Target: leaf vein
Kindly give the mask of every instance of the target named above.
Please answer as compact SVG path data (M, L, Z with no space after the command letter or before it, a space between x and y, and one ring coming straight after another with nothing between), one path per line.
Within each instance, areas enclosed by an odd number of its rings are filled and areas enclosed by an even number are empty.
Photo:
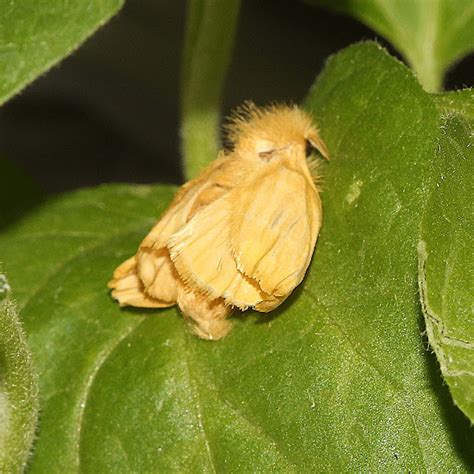
M213 473L217 474L213 456L203 421L202 410L198 386L194 378L190 366L189 355L189 345L188 338L190 337L187 332L183 331L184 344L187 348L183 351L185 355L184 360L192 397L194 405L194 410L197 422L199 428L209 461L210 468Z
M140 318L135 320L131 323L116 337L111 341L106 344L98 354L90 372L86 380L82 391L77 401L76 408L76 416L77 424L74 444L76 448L76 461L78 469L80 465L80 450L85 410L90 392L95 381L98 373L103 365L114 351L127 338L143 323L146 318L147 317L143 316Z
M256 435L268 441L272 447L282 458L287 463L287 467L297 471L296 465L287 458L287 454L282 449L279 442L259 425L245 416L241 410L235 406L227 399L222 397L222 396L215 385L210 383L206 386L215 393L217 399L230 411L240 419L253 430Z

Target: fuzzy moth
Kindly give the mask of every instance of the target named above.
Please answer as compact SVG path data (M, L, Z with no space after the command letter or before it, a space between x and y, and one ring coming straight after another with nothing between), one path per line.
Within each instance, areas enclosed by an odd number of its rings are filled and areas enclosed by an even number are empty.
M322 207L308 155L308 146L316 149L327 159L327 149L309 115L296 106L276 105L263 108L247 103L232 116L227 127L227 137L232 149L223 152L196 178L182 186L167 210L141 243L136 254L119 265L108 285L112 290L112 296L122 305L152 308L162 308L177 304L197 335L207 339L220 339L232 328L228 317L234 308L268 312L279 306L303 279L311 259L322 221Z

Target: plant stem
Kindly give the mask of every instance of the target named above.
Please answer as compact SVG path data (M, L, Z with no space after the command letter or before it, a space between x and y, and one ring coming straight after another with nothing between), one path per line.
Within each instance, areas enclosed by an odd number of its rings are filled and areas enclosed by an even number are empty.
M181 133L181 144L183 159L183 169L186 180L193 178L211 161L216 157L220 146L219 133L219 117L224 85L235 34L241 0L189 0L182 70L181 95L181 112L182 116Z

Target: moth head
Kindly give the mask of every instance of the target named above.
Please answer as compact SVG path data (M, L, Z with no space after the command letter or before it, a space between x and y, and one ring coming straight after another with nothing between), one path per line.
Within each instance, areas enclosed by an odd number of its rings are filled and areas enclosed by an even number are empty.
M314 149L320 152L323 157L328 158L327 149L309 115L297 106L279 105L273 105L266 107L258 107L250 101L241 106L231 117L226 127L227 131L227 138L236 153L245 158L270 160L275 155L289 147L299 149L303 157L309 155Z

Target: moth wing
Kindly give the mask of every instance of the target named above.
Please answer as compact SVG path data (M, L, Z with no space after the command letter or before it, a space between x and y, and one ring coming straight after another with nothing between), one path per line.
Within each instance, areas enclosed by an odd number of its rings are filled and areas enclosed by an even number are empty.
M121 306L131 306L151 308L159 308L171 306L173 303L163 300L156 299L151 297L144 292L143 285L138 276L135 255L122 263L115 271L112 280L108 282L108 287L112 289L112 297L116 299Z
M193 205L202 184L196 183L177 196L160 220L155 224L138 249L137 254L121 264L114 273L113 279L108 284L113 289L112 296L118 300L121 305L127 305L143 307L163 307L175 304L177 297L177 275L166 248L166 243L169 237L178 227L184 223L188 213Z
M171 257L182 280L213 298L224 298L226 304L233 305L243 309L254 306L266 297L257 283L239 271L231 251L230 242L230 216L232 208L228 198L229 193L200 211L182 228L171 237L168 244Z
M170 235L187 222L190 214L196 206L198 200L202 200L202 194L212 181L210 178L226 164L227 159L222 157L216 160L202 175L187 183L181 187L167 210L146 236L139 247L145 247L159 249L165 247Z
M258 282L263 291L283 300L302 280L310 262L321 223L322 213L320 199L305 162L299 163L282 160L269 166L237 194L233 194L234 201L231 206L235 209L232 222L232 248L239 270Z
M223 285L222 281L208 283L209 273L203 266L193 262L193 252L201 248L205 240L203 235L200 241L189 244L190 239L186 232L195 225L206 234L208 229L214 229L214 234L219 231L224 221L214 222L220 214L212 215L216 206L222 211L221 204L216 205L213 203L222 202L220 198L231 190L239 180L249 172L246 164L236 157L226 156L218 159L199 177L182 187L166 212L142 242L135 257L136 263L134 271L137 278L133 280L127 275L127 284L135 284L134 292L141 292L144 298L156 299L167 304L174 304L178 297L178 281L180 277L185 281L196 281L195 284L204 291L215 296L234 295L238 300L227 300L228 304L234 304L242 308L249 306L259 300L259 287L253 282L248 282L249 278L238 273L229 249L226 256L222 255L218 264L220 268L226 269L225 281L228 285ZM175 247L172 261L166 244L174 234L178 234L174 241L177 247L182 238L187 250L178 252ZM120 285L118 278L115 274L111 284L115 286ZM208 207L212 208L195 221L194 215L201 215ZM178 276L175 266L177 261L180 269ZM218 237L228 234L227 230ZM131 304L124 301L118 300L123 304ZM199 251L199 256L206 254ZM227 279L232 274L232 281Z
M196 212L200 207L205 206L225 191L223 187L218 187L214 185L226 169L234 163L226 157L221 157L214 162L201 176L183 186L180 190L164 215L155 225L142 242L136 256L137 264L137 273L144 287L144 291L150 296L163 301L176 302L177 296L177 280L178 276L171 260L166 246L170 236L185 224L192 214Z

